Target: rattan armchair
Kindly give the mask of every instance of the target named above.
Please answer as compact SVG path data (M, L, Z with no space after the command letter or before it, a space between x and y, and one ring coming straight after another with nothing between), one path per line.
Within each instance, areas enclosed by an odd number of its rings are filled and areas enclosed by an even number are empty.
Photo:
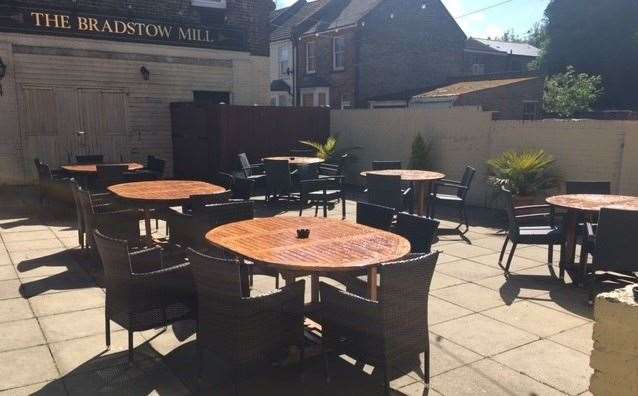
M388 231L392 225L396 211L395 209L383 206L362 202L357 202L356 223L387 231Z
M99 190L103 191L107 191L107 188L112 185L123 183L127 181L125 173L129 170L127 165L111 164L106 165L97 165L97 183Z
M104 161L104 156L100 154L94 154L92 155L77 155L76 158L76 162L79 164L102 164Z
M466 210L466 202L476 170L470 166L466 166L464 173L460 181L450 180L445 179L434 184L433 190L430 194L429 201L429 217L434 218L437 205L444 204L455 206L459 212L459 225L456 227L459 231L464 224L465 228L464 234L469 231L469 222ZM446 190L445 194L442 190Z
M431 252L431 248L440 224L441 223L433 219L406 213L399 213L397 216L397 221L394 232L409 240L411 244L411 252L414 253L427 254Z
M229 364L235 386L248 370L269 364L285 356L291 346L297 346L303 352L304 335L303 320L304 296L304 281L300 281L268 294L256 296L248 296L242 288L240 269L241 262L234 260L226 260L207 256L190 249L188 255L192 267L199 303L198 308L197 345L199 361L198 379L202 380L203 374L202 370L205 351L209 351L222 358Z
M277 198L281 196L285 196L289 199L293 198L295 187L292 176L297 172L295 171L291 171L288 160L264 160L264 169L266 173L266 200L269 201L273 198Z
M512 193L506 189L502 189L503 195L505 199L505 209L507 213L509 224L509 230L499 257L499 264L503 269L502 261L509 242L512 241L512 247L504 270L508 274L518 244L548 245L548 264L552 264L553 260L553 249L554 245L561 245L561 257L564 252L565 236L560 227L554 224L553 208L549 205L539 205L514 207ZM560 279L564 277L563 259L560 259ZM534 225L524 225L530 223Z
M602 208L598 220L598 224L596 228L589 222L587 228L588 232L587 240L591 245L590 249L593 256L593 265L588 269L585 263L582 269L584 275L589 274L589 302L592 303L598 291L602 280L612 280L618 283L638 283L638 262L636 258L636 252L638 248L638 211L607 208Z
M412 188L402 189L401 176L387 175L382 175L370 173L366 177L367 190L368 196L368 202L372 204L389 207L399 211L407 209L411 212L413 211Z
M402 169L402 162L400 161L384 161L374 160L376 161L372 161L372 169L375 170L391 170Z
M93 202L92 195L89 191L81 189L77 189L76 193L80 204L84 223L84 230L86 237L85 245L95 250L94 236L94 231L98 229L108 236L127 241L130 247L140 247L145 243L140 237L139 222L141 218L140 212L136 210L118 210L110 204L97 204Z
M94 238L104 269L104 282L106 295L105 308L105 325L106 345L110 348L110 321L113 321L128 331L128 361L133 362L133 333L165 326L180 320L194 318L197 312L192 275L189 264L183 264L167 268L163 268L161 248L154 248L130 253L127 242L123 240L114 239L106 236L99 231L94 231Z
M323 216L327 218L328 202L336 200L341 201L342 207L342 219L346 219L346 204L345 195L343 189L342 177L325 177L323 178L308 180L302 180L299 182L300 194L300 200L299 215L302 216L304 208L308 203L315 204L315 217L318 213L320 203L323 208Z
M261 183L265 181L264 164L260 163L251 164L248 158L246 153L239 153L238 156L240 162L241 168L246 179L252 180L257 183Z
M429 382L428 295L439 252L428 255L418 255L403 261L382 264L379 271L380 277L379 301L375 301L344 291L324 283L320 283L320 291L323 308L323 348L326 365L326 375L330 377L328 353L338 354L345 353L363 363L370 363L383 372L384 382L388 394L390 379L414 371L422 375L426 382ZM420 354L424 355L422 367Z

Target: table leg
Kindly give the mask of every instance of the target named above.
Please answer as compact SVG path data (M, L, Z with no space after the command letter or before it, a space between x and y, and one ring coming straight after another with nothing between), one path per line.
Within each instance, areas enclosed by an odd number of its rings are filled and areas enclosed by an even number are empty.
M319 275L315 273L311 274L311 303L316 304L314 303L319 303Z
M425 183L419 182L415 182L414 185L415 190L415 195L417 200L416 211L417 215L424 216L426 205L426 199L427 199L425 191Z
M368 269L368 276L367 281L368 285L369 299L374 301L378 300L378 289L377 285L378 279L378 268L375 266Z
M582 274L575 274L574 268L575 264L577 231L577 224L578 216L577 212L571 210L566 213L564 223L566 240L565 247L565 252L562 256L563 261L562 265L565 270L569 271L571 278L580 284L582 283Z
M144 216L145 232L146 240L148 245L151 246L153 245L153 241L151 228L150 209L146 208L142 211L144 211Z

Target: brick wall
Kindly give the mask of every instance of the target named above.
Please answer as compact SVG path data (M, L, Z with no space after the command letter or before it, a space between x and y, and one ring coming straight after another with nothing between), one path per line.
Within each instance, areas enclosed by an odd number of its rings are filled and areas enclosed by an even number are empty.
M191 0L8 0L8 5L22 6L45 7L52 9L75 9L90 13L124 15L142 17L152 19L168 20L180 23L188 23L208 25L223 24L247 31L249 52L254 55L269 56L269 43L270 27L269 16L274 7L274 2L270 0L227 0L227 7L226 11L191 6Z
M359 60L358 106L366 107L367 98L412 89L431 86L444 82L448 77L460 75L463 67L463 56L466 38L439 0L416 1L412 0L387 0L369 14L365 19L365 25L361 29Z
M349 28L322 34L318 36L311 36L302 38L298 50L298 75L301 76L300 82L309 75L306 72L306 44L309 42L316 42L316 53L317 69L315 74L330 83L330 106L333 108L340 108L342 96L347 101L354 101L356 85L356 39L357 31L353 28ZM343 70L337 71L333 70L333 37L344 37L345 41L345 66Z

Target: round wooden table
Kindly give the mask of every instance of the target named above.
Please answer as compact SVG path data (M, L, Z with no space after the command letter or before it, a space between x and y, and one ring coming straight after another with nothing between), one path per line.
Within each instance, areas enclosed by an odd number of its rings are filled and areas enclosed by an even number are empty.
M97 174L97 166L102 164L76 164L72 165L63 165L61 168L70 173L81 174ZM140 170L144 168L144 166L138 163L120 163L116 164L104 164L105 165L128 165L128 171L135 171Z
M160 180L156 181L151 181L127 183L119 184L108 187L108 190L119 198L126 201L131 204L144 210L145 229L147 241L150 245L152 241L150 215L150 210L156 208L163 208L173 206L180 205L188 201L191 195L210 194L219 194L225 192L226 188L204 182L179 180Z
M400 176L402 181L413 183L415 190L415 195L417 198L417 214L421 216L425 215L427 207L427 200L429 192L430 192L432 183L444 179L447 175L440 173L431 171L417 170L391 169L393 170L365 171L360 174L364 177L368 174L396 176Z
M546 202L554 207L565 209L567 212L564 222L566 241L565 252L562 257L564 261L563 266L567 269L573 269L575 264L577 229L579 215L594 214L599 213L602 208L608 207L629 210L638 210L638 197L614 195L580 194L572 194L570 195L560 195L547 198ZM579 284L583 284L586 268L579 268Z
M297 157L289 156L287 157L284 156L280 157L272 157L264 158L264 160L287 160L290 165L296 166L300 166L318 164L325 162L325 160L320 158L314 157Z
M208 232L205 239L213 245L225 249L255 262L275 267L283 273L292 273L311 274L311 292L313 304L319 301L318 284L319 274L325 272L352 271L367 269L370 299L377 300L377 282L378 266L382 263L397 260L410 253L410 242L401 236L369 227L341 220L309 217L271 217L238 222L224 225ZM297 239L297 229L310 229L309 239Z

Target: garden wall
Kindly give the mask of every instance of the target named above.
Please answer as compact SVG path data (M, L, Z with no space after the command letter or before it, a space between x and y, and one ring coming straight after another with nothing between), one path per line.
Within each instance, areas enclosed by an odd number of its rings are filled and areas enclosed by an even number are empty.
M370 168L372 160L386 160L401 159L406 167L409 161L411 144L415 135L419 133L433 142L432 161L434 170L438 170L455 179L460 177L466 164L474 166L478 172L469 198L472 204L480 206L493 206L493 190L487 184L487 171L486 160L497 156L504 151L542 148L556 158L558 173L562 180L610 180L614 192L638 196L638 121L574 120L508 121L492 121L492 114L475 107L459 107L450 109L422 109L416 108L360 110L336 110L331 112L331 132L340 137L339 146L362 146L357 153L359 161L351 166L348 173L349 181L358 185L365 182L357 173Z

